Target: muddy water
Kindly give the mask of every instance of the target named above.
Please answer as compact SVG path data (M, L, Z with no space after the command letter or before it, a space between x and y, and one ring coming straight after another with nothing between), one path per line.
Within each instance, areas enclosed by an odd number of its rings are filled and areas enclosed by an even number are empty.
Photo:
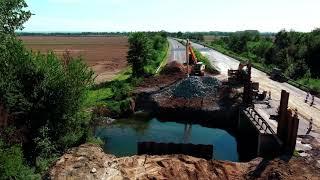
M95 131L95 135L105 141L104 149L106 153L110 153L119 156L128 156L137 154L137 142L142 141L151 141L169 143L167 142L178 143L209 144L212 144L214 148L213 153L214 159L223 160L238 161L239 157L237 151L237 143L235 138L226 131L221 129L209 128L198 125L187 125L182 123L170 122L164 122L160 121L156 118L152 118L148 120L142 120L138 118L132 118L130 119L117 120L111 125L103 127L97 127Z

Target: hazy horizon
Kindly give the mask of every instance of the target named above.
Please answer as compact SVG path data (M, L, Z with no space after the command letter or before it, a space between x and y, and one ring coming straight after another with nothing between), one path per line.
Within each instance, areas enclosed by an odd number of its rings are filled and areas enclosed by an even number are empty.
M232 32L253 29L262 32L277 32L283 29L304 32L309 32L320 26L319 21L320 17L320 13L317 9L320 5L320 1L314 0L303 1L299 0L247 0L243 1L237 0L226 0L222 1L212 0L200 0L196 1L186 0L139 0L135 1L125 0L92 0L89 2L85 0L26 0L30 10L34 14L25 25L25 29L21 32L36 32L40 33L55 32L123 32L146 31L157 31L164 30L170 32L207 32L211 31Z

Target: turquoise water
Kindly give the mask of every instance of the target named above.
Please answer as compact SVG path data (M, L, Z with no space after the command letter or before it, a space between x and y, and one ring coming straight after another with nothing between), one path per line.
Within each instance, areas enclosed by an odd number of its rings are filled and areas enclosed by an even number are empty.
M137 141L147 141L181 143L206 144L212 144L214 148L213 153L214 159L223 160L238 161L237 144L236 139L225 130L212 128L208 128L198 125L186 125L181 123L171 122L160 122L158 119L154 118L149 121L136 120L134 119L118 120L114 123L106 127L97 127L95 131L95 135L105 141L104 149L107 153L111 153L117 156L128 156L137 154Z

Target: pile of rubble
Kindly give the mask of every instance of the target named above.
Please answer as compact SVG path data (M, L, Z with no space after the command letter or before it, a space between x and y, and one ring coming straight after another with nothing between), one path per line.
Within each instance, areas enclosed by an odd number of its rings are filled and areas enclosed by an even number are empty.
M174 97L190 99L191 98L206 97L204 96L215 94L217 93L217 89L221 86L221 82L216 79L212 77L206 77L192 76L183 80L172 86L169 90L171 90Z

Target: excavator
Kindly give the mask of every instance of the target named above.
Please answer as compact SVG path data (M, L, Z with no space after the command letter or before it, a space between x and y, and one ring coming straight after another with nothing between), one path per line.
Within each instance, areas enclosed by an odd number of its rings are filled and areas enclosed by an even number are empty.
M249 72L248 71L249 67L251 67L251 64L249 63L240 63L237 70L235 70L229 69L228 72L228 81L231 82L231 81L236 82L242 82L249 76Z
M187 65L191 65L192 67L191 71L191 75L200 76L204 76L205 66L203 63L198 61L194 52L192 48L191 43L187 39L186 50L187 61L186 63Z

